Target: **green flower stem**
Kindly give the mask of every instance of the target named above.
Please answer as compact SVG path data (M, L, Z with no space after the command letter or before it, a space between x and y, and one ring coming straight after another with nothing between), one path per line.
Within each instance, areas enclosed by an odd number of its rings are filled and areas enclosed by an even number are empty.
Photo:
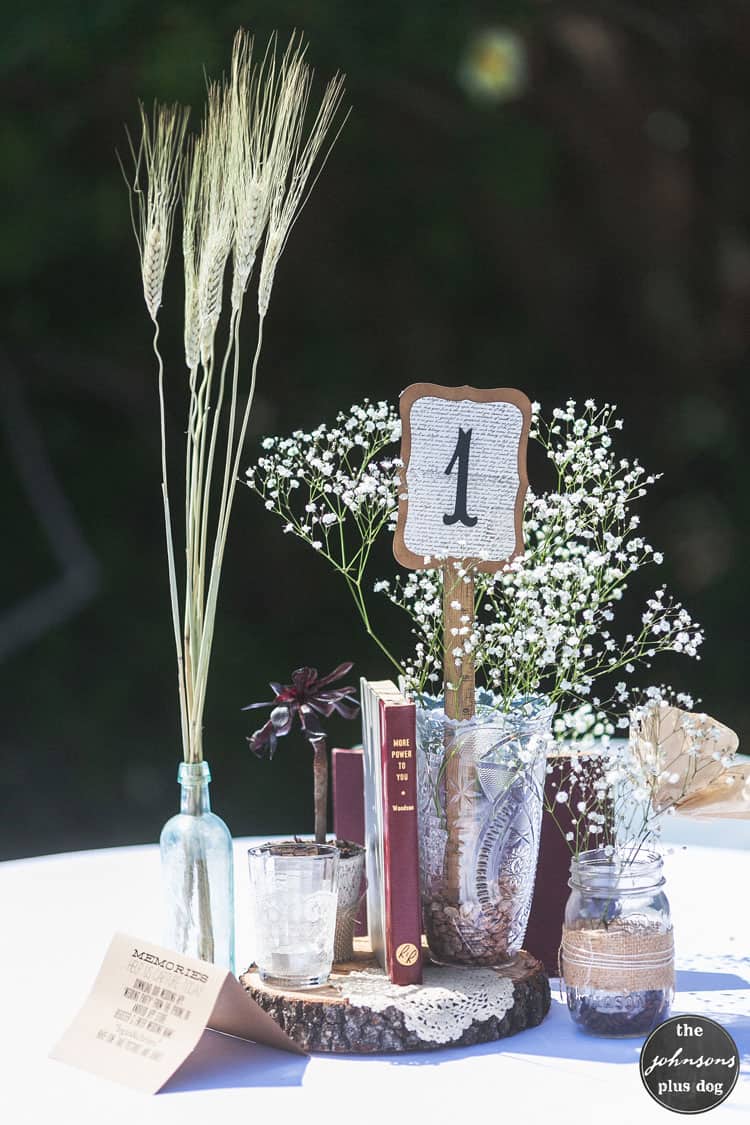
M350 593L353 599L368 636L373 640L395 669L399 675L404 675L404 670L400 662L396 659L373 629L371 625L367 608L361 585L362 581L361 577L354 579L346 572L340 571L343 575Z

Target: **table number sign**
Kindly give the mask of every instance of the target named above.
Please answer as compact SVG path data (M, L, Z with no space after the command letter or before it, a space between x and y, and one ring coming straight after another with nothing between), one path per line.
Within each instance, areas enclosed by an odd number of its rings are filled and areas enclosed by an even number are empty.
M451 388L421 382L406 389L399 400L402 425L402 486L394 548L396 559L410 569L423 569L431 559L470 559L474 569L491 571L523 550L522 527L523 502L527 485L526 451L532 406L524 393L514 389L479 390L468 386Z
M53 1058L147 1093L157 1093L190 1054L207 1028L299 1054L305 1054L258 1005L227 970L124 934L115 934L91 991L82 1008L50 1054Z
M527 483L526 454L532 404L523 392L511 388L480 390L467 386L452 388L418 382L401 394L400 411L402 424L401 485L394 552L397 561L413 570L439 565L444 569L444 605L446 712L451 718L471 718L474 713L474 671L470 655L455 657L456 640L474 621L474 571L494 571L523 551L522 516Z

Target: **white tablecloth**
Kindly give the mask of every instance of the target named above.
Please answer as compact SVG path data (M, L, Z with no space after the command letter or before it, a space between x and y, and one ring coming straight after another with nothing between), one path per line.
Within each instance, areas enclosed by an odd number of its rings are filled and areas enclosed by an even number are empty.
M0 1035L0 1121L5 1125L45 1125L52 1121L80 1125L146 1125L150 1122L232 1124L298 1121L302 1125L378 1122L385 1125L483 1122L576 1125L667 1121L667 1112L649 1098L637 1074L640 1040L615 1041L591 1038L573 1028L553 981L553 1010L541 1026L492 1045L408 1055L367 1057L317 1055L305 1060L210 1033L161 1094L149 1098L48 1059L47 1053L83 1001L115 930L158 941L161 937L160 861L155 846L51 856L0 864L0 968L2 972ZM678 992L673 1011L707 1014L724 1024L737 1041L743 1061L740 1081L729 1099L710 1118L750 1122L750 914L747 851L693 846L667 856L665 864L676 929ZM246 849L251 841L236 842L238 968L252 960L247 908Z

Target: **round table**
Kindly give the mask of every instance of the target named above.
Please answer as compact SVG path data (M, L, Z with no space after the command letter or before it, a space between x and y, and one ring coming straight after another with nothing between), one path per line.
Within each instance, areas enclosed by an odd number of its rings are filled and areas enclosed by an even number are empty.
M146 1125L151 1122L199 1123L298 1122L302 1125L379 1122L462 1123L478 1120L576 1125L666 1121L666 1111L649 1099L637 1072L641 1040L614 1041L588 1037L573 1028L554 981L552 1011L541 1026L508 1039L470 1049L450 1049L404 1056L315 1056L304 1059L207 1032L196 1050L158 1096L147 1097L47 1058L48 1052L84 1000L115 930L158 942L161 937L160 869L157 847L147 846L49 856L0 864L2 999L0 1034L0 1108L7 1125L45 1125L49 1121L85 1125ZM750 1120L750 908L748 851L691 844L686 850L677 845L664 861L676 930L678 992L673 1011L705 1014L719 1020L736 1039L744 1065L733 1095L713 1114L739 1122ZM237 840L236 855L238 972L252 960L245 853L252 840Z

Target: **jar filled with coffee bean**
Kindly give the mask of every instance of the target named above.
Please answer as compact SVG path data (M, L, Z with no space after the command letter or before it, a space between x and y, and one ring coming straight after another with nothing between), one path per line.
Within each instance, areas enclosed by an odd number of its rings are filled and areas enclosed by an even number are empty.
M673 933L669 903L664 890L662 859L656 852L627 848L589 850L571 858L570 896L566 908L561 950L561 969L571 1019L584 1033L612 1037L645 1036L668 1016L674 993L674 956Z

